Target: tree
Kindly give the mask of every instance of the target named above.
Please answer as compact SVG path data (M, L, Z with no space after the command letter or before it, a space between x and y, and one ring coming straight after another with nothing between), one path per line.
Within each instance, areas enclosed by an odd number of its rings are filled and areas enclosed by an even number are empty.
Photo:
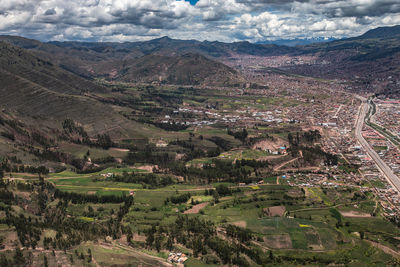
M274 256L272 250L270 250L269 253L269 258L272 262L274 260Z
M214 199L215 204L216 203L219 203L219 194L215 189L212 194Z
M91 262L92 260L92 253L90 248L88 248L88 262Z
M40 172L38 173L39 177L39 181L41 185L42 184L43 186L44 182L44 179Z
M18 248L15 250L14 259L14 263L17 265L24 265L25 261L25 259L20 248Z
M146 245L150 247L153 245L154 241L154 234L152 230L151 229L147 231L146 236Z
M171 233L168 237L167 241L166 246L168 250L172 250L174 242L174 239Z
M5 183L3 177L4 179L4 173L3 169L0 168L0 185L1 187L5 187Z
M196 259L198 257L198 253L202 250L203 244L201 236L196 236L198 237L193 237L192 246L193 251L193 255Z
M8 261L4 254L2 254L0 260L0 267L7 267L11 265Z
M295 144L293 142L293 136L290 132L288 135L288 140L290 145L291 145Z
M97 135L97 145L103 148L103 149L107 149L113 146L113 143L109 135L107 134L102 134Z
M131 230L129 230L127 234L127 242L130 244L132 241L133 235Z
M231 191L226 185L222 184L221 184L217 186L216 190L220 196L222 196L231 195Z
M154 245L158 253L159 251L160 253L162 241L162 235L158 234L156 234L154 240Z

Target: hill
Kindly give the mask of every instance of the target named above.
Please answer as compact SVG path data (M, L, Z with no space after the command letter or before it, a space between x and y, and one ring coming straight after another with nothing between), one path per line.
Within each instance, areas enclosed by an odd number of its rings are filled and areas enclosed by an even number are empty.
M162 55L171 55L193 53L201 54L205 56L217 58L222 57L228 57L235 54L250 55L279 55L297 52L296 48L271 44L255 44L245 41L241 42L227 43L215 41L212 42L206 41L201 42L196 40L182 40L172 39L168 37L161 37L161 38L140 42L112 43L93 43L71 42L50 42L49 44L72 49L80 49L84 48L99 52L108 52L113 51L124 52L127 54L134 52L145 55L155 54Z
M56 129L61 127L61 122L68 118L80 123L90 135L101 133L108 133L112 129L111 135L120 138L136 135L141 136L146 129L120 115L121 109L101 102L92 96L108 93L107 89L60 68L20 48L1 42L0 47L0 95L0 106L24 121L28 121L37 127L51 128Z
M400 25L396 26L390 27L382 27L371 30L360 36L343 39L325 43L313 44L301 47L304 53L322 53L350 51L355 55L366 55L372 54L380 55L376 57L369 56L364 58L350 58L350 60L373 60L377 58L382 58L398 52L397 50L400 46Z
M75 94L80 94L83 92L104 92L105 89L88 81L52 64L51 62L44 60L20 48L11 45L4 42L0 42L0 68L14 75L23 77L30 81L46 88L60 93Z
M221 63L209 59L201 55L189 53L184 55L169 56L153 55L148 55L135 60L111 62L102 63L97 65L93 68L95 73L108 76L108 78L119 81L139 83L161 83L185 85L200 85L229 86L236 85L240 83L244 83L244 79L240 77L239 73L235 70Z
M387 27L378 27L378 28L367 31L367 32L360 36L355 38L356 39L364 39L383 38L389 39L392 38L399 38L400 36L400 25L395 25L397 26Z
M12 36L2 36L0 39L14 45L27 49L39 57L51 62L66 70L87 78L99 77L107 77L115 80L146 83L155 81L185 85L191 84L222 85L228 85L240 83L244 81L236 71L218 62L213 61L212 56L227 56L231 53L242 53L247 50L253 53L262 53L259 49L268 49L263 46L241 43L234 45L215 42L206 42L175 40L165 37L146 42L126 43L95 43L61 42L42 43L35 40Z
M399 32L400 26L384 27L371 30L360 36L324 43L315 44L299 47L298 48L302 50L301 55L311 55L318 59L312 64L305 64L294 66L287 66L282 69L302 75L333 79L343 79L353 81L352 87L357 89L376 93L381 92L399 95L400 91L399 85L393 81L400 79L400 37ZM392 80L388 80L390 76Z

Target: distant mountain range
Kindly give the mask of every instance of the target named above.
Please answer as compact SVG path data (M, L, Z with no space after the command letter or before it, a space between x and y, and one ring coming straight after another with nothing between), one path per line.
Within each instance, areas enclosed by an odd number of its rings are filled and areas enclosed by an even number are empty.
M13 36L0 36L0 41L2 40L25 49L29 49L42 57L64 66L68 68L69 65L73 65L73 71L78 63L101 61L113 59L133 59L142 57L146 55L155 55L169 56L182 55L188 53L200 54L215 59L237 55L265 56L290 55L309 53L313 53L317 51L327 51L349 49L355 48L364 50L359 53L363 53L372 47L387 48L387 43L382 42L385 40L397 41L400 37L400 26L384 27L371 30L360 36L346 39L337 40L333 38L284 39L273 41L266 41L254 44L246 41L230 43L189 40L178 40L165 37L143 42L127 42L123 43L103 42L52 42L44 43L34 40ZM393 41L392 45L397 46Z
M290 46L290 47L302 45L307 45L317 43L323 43L338 40L337 38L329 37L316 37L312 38L305 38L285 39L281 39L273 40L269 41L269 40L257 42L257 44L273 44L283 46Z
M44 43L34 40L12 36L0 36L0 40L29 51L43 62L51 62L52 66L58 70L53 73L59 73L63 69L66 78L73 73L85 78L105 78L110 80L139 83L154 83L168 84L225 86L242 85L246 82L238 71L219 63L230 58L282 56L296 56L311 55L319 58L318 62L330 62L322 68L319 64L282 68L286 70L305 75L332 78L351 78L351 75L373 75L372 72L389 73L389 75L398 70L397 60L400 49L400 26L373 29L358 37L314 43L322 39L305 39L300 42L313 42L312 44L292 46L272 44L255 44L247 42L240 42L230 43L189 40L177 40L166 37L155 39L150 41L118 43L106 42L52 42ZM297 44L301 40L281 40L280 42L292 45ZM74 81L65 84L56 88L73 87ZM94 84L87 87L97 88ZM84 81L77 84L88 83ZM373 65L373 69L367 70ZM356 70L362 70L361 74Z

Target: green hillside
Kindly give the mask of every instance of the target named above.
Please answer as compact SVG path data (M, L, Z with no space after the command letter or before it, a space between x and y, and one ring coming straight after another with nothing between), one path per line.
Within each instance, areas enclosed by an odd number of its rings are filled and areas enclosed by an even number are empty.
M218 85L218 86L238 84L245 81L240 76L237 71L218 62L206 58L198 54L187 54L180 56L165 56L153 55L145 56L137 60L133 60L129 63L123 65L114 79L127 82L142 82L147 83L156 82L172 84L189 85Z

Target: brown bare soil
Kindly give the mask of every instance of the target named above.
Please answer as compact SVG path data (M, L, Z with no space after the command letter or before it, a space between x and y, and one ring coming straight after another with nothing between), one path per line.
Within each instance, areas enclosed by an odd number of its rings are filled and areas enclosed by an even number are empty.
M202 203L195 205L190 209L185 211L184 214L197 214L198 212L209 204L209 202L206 202Z
M290 237L289 234L280 234L278 235L272 235L265 237L264 238L264 243L265 243L267 247L275 249L291 249L292 247L292 242Z
M246 228L247 224L246 221L236 221L238 222L233 222L232 224L239 227L244 228Z
M19 192L14 192L14 196L15 195L19 197L27 200L31 200L31 193L29 192L25 192L17 191Z
M275 138L275 140L271 141L273 140L268 139L261 141L253 145L252 149L257 149L266 150L270 149L271 150L276 150L283 146L288 145L288 143L284 140L279 138Z
M281 217L284 215L286 210L284 206L275 206L271 207L265 208L263 210L265 215L272 217L278 216Z
M18 237L17 232L10 232L6 234L5 239L3 242L4 247L5 245L5 250L11 249L9 250L12 250L16 248L15 244L17 244L17 246L20 246L19 238Z
M136 169L144 170L149 172L151 173L153 172L153 168L158 168L158 166L156 165L143 165L145 166L136 167Z
M129 152L130 150L129 149L115 148L110 148L110 150L112 150L122 152Z
M301 190L293 189L291 191L290 189L287 193L288 196L295 198L302 197L303 195L302 191Z
M343 217L356 218L362 218L371 217L371 215L370 214L357 211L340 211L340 213L341 213Z
M135 235L137 234L133 235L133 240L136 241L141 242L145 242L146 240L146 236L142 235L144 236L140 235Z
M399 259L400 257L400 253L388 247L378 243L377 243L369 240L365 240L373 246L378 248L385 252L386 253L391 255Z
M186 155L183 153L180 153L176 154L175 160L180 160Z

